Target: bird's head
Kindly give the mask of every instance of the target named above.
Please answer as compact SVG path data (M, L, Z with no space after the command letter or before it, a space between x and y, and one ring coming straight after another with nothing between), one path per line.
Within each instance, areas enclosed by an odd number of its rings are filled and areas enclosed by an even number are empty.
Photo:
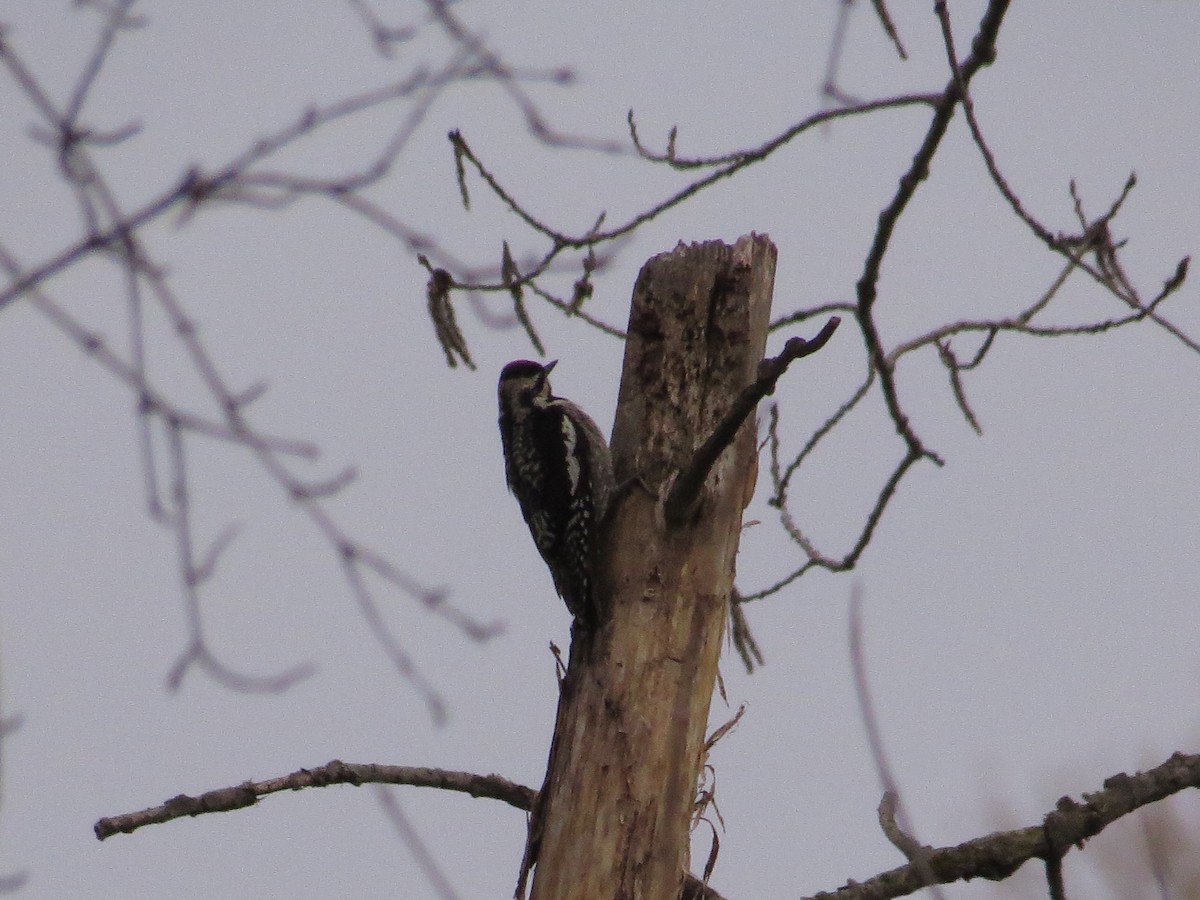
M548 377L558 360L543 364L528 360L516 360L505 365L500 375L498 390L501 402L532 404L543 403L551 399L551 388Z

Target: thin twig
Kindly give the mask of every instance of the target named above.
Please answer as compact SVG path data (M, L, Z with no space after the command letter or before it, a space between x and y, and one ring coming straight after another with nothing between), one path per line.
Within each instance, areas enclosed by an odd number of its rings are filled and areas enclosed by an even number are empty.
M362 563L476 639L482 640L498 631L494 625L480 624L446 602L444 592L423 587L381 556L342 532L321 502L349 482L350 468L323 482L302 481L289 470L281 457L284 452L316 453L310 445L280 443L259 433L247 419L247 406L262 389L237 390L228 383L206 347L193 320L142 243L139 229L175 207L193 209L225 192L254 186L254 177L273 177L252 168L315 128L393 99L414 96L414 106L372 167L340 183L324 183L327 190L359 188L382 176L423 117L434 94L458 77L478 77L462 47L443 70L430 76L420 72L382 90L359 95L306 115L270 138L257 143L210 179L191 171L179 184L136 212L127 214L91 156L85 138L89 131L75 122L117 34L128 22L128 0L106 8L107 24L74 90L68 111L59 111L30 68L0 35L0 61L41 114L60 153L60 171L75 193L89 236L38 267L23 270L8 254L2 260L12 280L0 294L0 306L24 296L99 362L134 389L139 410L143 463L151 512L174 531L191 638L169 674L168 683L176 687L194 664L236 690L278 689L311 672L307 665L273 678L253 678L236 673L218 661L204 641L199 612L199 587L211 576L219 551L232 531L226 531L206 554L196 552L191 531L184 448L186 434L217 436L246 447L289 498L296 501L339 554L356 562L346 570L351 589L364 612L375 605L355 569ZM134 361L126 362L39 289L47 278L98 252L118 263L125 277ZM209 423L161 397L148 382L142 324L143 294L164 312L193 369L220 410L223 423ZM156 421L166 429L174 494L170 512L157 500L156 467L150 425ZM371 627L391 657L425 695L436 720L444 714L440 703L375 615Z
M434 889L435 893L443 900L458 900L458 896L444 872L431 851L403 811L397 799L388 789L381 785L375 785L375 794L395 830Z
M1062 802L1044 818L1055 829L1057 850L1048 843L1045 823L979 837L954 846L929 849L926 859L939 885L979 878L1001 881L1032 859L1044 859L1077 846L1135 810L1189 788L1200 788L1200 756L1176 753L1159 767L1133 775L1119 774L1106 779L1102 790L1083 795L1084 803ZM909 895L926 887L926 882L915 864L910 863L861 881L853 881L839 889L814 895L807 900L882 900Z
M921 844L913 835L913 829L901 800L899 788L886 753L870 689L863 643L862 610L862 587L856 583L852 590L849 620L849 648L856 695L862 720L867 733L868 745L884 795L879 808L879 819L886 836L905 856L918 872L933 896L939 900L943 898L937 879L929 863L929 848Z
M883 0L872 0L872 5L886 34L892 42L901 60L907 60L908 56L899 36L897 30L889 12Z
M178 658L166 680L170 690L177 690L191 664L198 664L213 678L231 690L242 692L279 692L312 675L315 670L311 664L300 664L273 676L254 676L238 672L218 661L205 641L198 589L211 572L211 566L205 571L196 561L184 434L179 422L168 420L166 424L171 472L171 507L168 518L177 540L177 554L180 562L181 582L189 633L188 647Z

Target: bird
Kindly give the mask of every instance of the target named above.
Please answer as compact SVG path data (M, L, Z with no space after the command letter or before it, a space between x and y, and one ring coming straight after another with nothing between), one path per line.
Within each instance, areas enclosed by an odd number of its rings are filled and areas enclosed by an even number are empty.
M498 384L499 422L508 488L516 498L539 553L550 570L556 590L576 622L592 628L599 622L601 606L596 595L595 567L599 534L615 488L611 455L606 440L594 420L575 403L554 395L548 378L558 360L544 364L524 359L510 362L502 368Z

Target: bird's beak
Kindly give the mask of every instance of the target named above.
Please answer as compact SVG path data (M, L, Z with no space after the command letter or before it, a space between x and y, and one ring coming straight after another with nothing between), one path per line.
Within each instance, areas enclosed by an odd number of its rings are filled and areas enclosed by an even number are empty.
M555 366L558 361L557 359L551 361L543 365L544 372L548 374Z

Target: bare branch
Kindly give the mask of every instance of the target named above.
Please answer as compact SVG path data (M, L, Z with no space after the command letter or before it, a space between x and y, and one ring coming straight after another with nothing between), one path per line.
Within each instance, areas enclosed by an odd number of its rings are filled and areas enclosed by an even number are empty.
M533 102L521 87L518 74L493 51L487 46L481 36L470 31L452 12L448 0L426 0L433 19L440 24L447 35L455 44L479 60L483 71L503 88L523 114L528 132L539 141L551 147L586 149L615 155L627 152L624 146L616 141L562 133L551 127ZM560 68L555 71L553 81L558 84L568 84L575 78L570 69Z
M930 888L932 896L940 900L943 896L929 861L929 848L922 845L913 835L913 830L901 801L898 783L893 773L886 753L871 694L866 667L866 656L863 644L862 611L862 588L857 583L852 590L849 621L849 647L856 694L863 723L866 730L869 749L884 793L879 808L879 819L886 836L905 856L920 875L924 885Z
M515 315L529 339L536 353L540 356L546 356L545 348L536 331L524 303L522 284L522 276L516 263L512 257L508 242L504 240L501 267L501 278L512 296Z
M107 371L130 389L139 400L139 411L145 414L155 414L178 423L181 428L207 437L250 446L260 445L274 452L314 460L319 454L318 447L308 442L253 433L239 434L225 423L206 418L189 410L177 406L140 374L136 364L129 363L116 354L101 337L91 331L49 296L31 284L23 289L27 302L53 324L83 352L94 359ZM17 260L4 246L0 244L0 264L14 284L27 279Z
M1065 888L1063 880L1062 861L1062 856L1056 853L1048 856L1045 860L1046 877L1050 900L1066 900Z
M998 881L1006 878L1030 860L1047 858L1081 844L1130 812L1188 788L1200 788L1200 756L1176 753L1159 767L1133 775L1118 774L1106 779L1101 791L1083 795L1083 804L1064 797L1055 809L1046 815L1045 823L979 837L955 846L930 849L926 860L938 883L945 884L976 878ZM915 864L910 863L859 882L852 882L834 891L816 893L808 900L881 900L909 895L927 886ZM1055 834L1053 847L1047 837L1047 828Z
M384 58L393 58L395 46L412 40L418 30L412 26L390 26L385 24L363 0L348 0L350 5L360 17L367 28L377 51Z
M894 23L886 6L884 0L872 0L872 5L886 34L893 43L901 60L907 60L908 56L900 39Z
M822 87L822 94L826 99L843 106L849 106L856 102L855 98L844 92L838 84L842 56L845 48L849 25L849 19L854 0L841 0L830 44Z
M895 197L881 213L874 238L857 285L857 315L872 364L879 374L882 391L890 414L897 430L908 448L907 457L912 459L929 458L940 465L941 460L925 447L913 428L900 403L891 365L887 359L874 317L874 308L880 271L896 225L921 183L928 175L930 164L946 133L963 91L975 74L994 60L996 38L1009 4L1008 0L990 0L974 40L972 54L955 72L936 107L932 121L908 171L902 176Z
M899 96L860 104L852 107L815 113L758 147L717 157L683 160L673 157L642 154L648 159L670 163L674 168L718 167L716 171L698 179L657 204L634 216L621 225L599 232L573 236L559 231L538 219L501 185L498 179L473 152L460 131L452 131L449 136L452 144L475 169L495 195L532 229L553 241L553 256L567 248L582 248L625 236L701 191L747 167L765 159L799 135L824 122L890 108L899 108L916 105L933 105L940 96L923 94Z
M376 796L388 817L394 829L407 847L420 868L430 882L438 896L444 900L457 900L458 896L451 886L449 880L425 843L403 812L398 801L393 794L381 785L376 785L375 790Z
M982 435L982 429L974 412L966 396L961 377L962 367L956 358L949 342L937 344L939 358L947 370L953 395L960 410L967 422L978 435ZM994 335L996 331L990 331L989 335Z
M283 452L316 452L307 445L279 445L259 434L246 418L247 407L256 392L234 392L210 356L190 315L168 284L162 267L153 262L137 234L141 227L177 205L194 209L213 197L269 176L249 173L251 167L321 124L413 92L417 98L413 109L373 167L348 184L358 187L382 176L439 89L457 77L471 74L454 60L441 72L428 77L419 74L395 86L358 96L307 115L269 140L259 142L211 179L190 172L176 187L136 213L127 215L78 134L84 132L56 106L12 47L0 39L0 59L58 138L62 174L74 191L90 236L34 270L24 271L8 253L0 259L13 281L0 295L0 307L24 295L87 352L127 383L136 393L141 424L141 444L150 511L175 533L191 639L169 674L168 683L175 688L194 664L237 690L277 690L312 672L306 665L275 677L259 678L242 675L219 663L204 642L199 613L198 587L211 573L217 552L198 562L193 544L183 451L185 432L218 436L247 447L287 496L297 502L342 558L366 561L390 583L419 597L426 607L481 640L496 632L496 627L475 622L445 602L444 593L423 588L393 565L343 533L319 501L346 481L341 476L315 488L293 476L280 457ZM121 266L128 296L133 363L127 363L108 349L103 340L75 321L39 290L46 278L99 251ZM142 324L143 292L165 315L192 366L222 414L223 424L208 423L158 396L147 382ZM174 498L169 514L159 499L150 418L165 424L171 451ZM381 618L374 616L371 627L387 651L423 692L436 719L443 714L439 703L390 635L384 636ZM83 98L131 4L123 2L111 8L110 32L100 37L100 48L79 82L75 97ZM370 597L352 565L345 571L361 609L371 609Z
M87 97L96 80L114 42L118 31L143 26L145 21L129 16L129 12L137 0L117 0L109 10L92 54L77 79L63 116L64 121L69 127L63 131L67 133L73 132Z
M759 362L758 377L742 391L714 431L695 452L687 468L676 478L664 503L664 512L668 523L680 524L694 507L709 472L719 456L733 441L742 425L763 397L772 394L779 379L794 360L816 353L829 341L841 320L834 315L812 340L794 337L788 340L782 352L776 357Z
M343 571L362 615L375 639L388 655L397 671L409 681L423 698L435 724L444 724L446 717L445 704L440 695L433 686L417 669L411 657L403 648L386 624L375 600L362 577L357 560L358 551L352 545L346 544L343 550Z
M357 787L365 784L396 785L431 788L467 794L475 798L496 799L528 813L537 801L538 791L494 774L486 775L435 768L350 763L334 760L315 769L301 769L285 776L213 790L195 796L180 794L160 805L142 810L99 819L92 827L97 839L102 841L116 834L128 834L145 826L165 823L180 818L238 810L256 805L260 799L274 793L345 784ZM686 875L684 896L705 900L722 900L722 896L691 875Z
M255 805L259 799L273 793L342 784L357 786L370 783L434 788L468 794L473 797L500 800L518 809L529 811L536 797L537 791L495 775L484 775L433 768L397 766L374 764L349 764L334 760L314 769L301 769L288 775L259 782L247 781L238 786L216 789L196 796L180 795L159 806L135 812L100 819L94 826L95 835L101 840L119 833L130 833L139 828L183 817L240 809Z
M1046 817L1046 823L980 837L955 846L929 850L928 865L942 885L975 877L1001 881L1030 859L1044 858L1051 853L1045 830L1052 828L1060 847L1070 848L1099 833L1110 824L1137 809L1189 788L1200 788L1200 755L1175 754L1159 767L1134 775L1118 774L1105 780L1102 791L1083 795L1083 804L1064 798ZM464 793L474 797L500 800L526 812L536 803L537 791L495 775L481 775L437 769L369 764L349 764L336 760L315 769L302 769L282 777L213 790L197 796L180 795L159 806L98 820L93 827L98 840L187 816L235 810L255 805L259 799L273 793L340 784L360 785L370 783L427 787ZM911 894L927 885L911 863L833 891L815 894L810 900L879 900ZM684 896L715 898L721 896L702 886L700 880L688 875Z
M590 283L581 279L575 283L575 297L569 302L556 297L535 283L530 283L531 290L549 304L571 316L578 317L597 330L603 333L621 340L627 338L624 330L597 319L581 308L584 297L581 287L586 287L587 296L590 296Z
M4 742L20 728L23 723L23 718L20 714L0 716L0 761L7 762L7 749L3 746ZM28 871L21 870L8 874L0 875L0 894L12 893L21 888L28 881Z
M881 829L892 844L904 854L910 861L914 861L923 851L922 845L911 836L905 833L896 820L899 802L898 795L890 791L885 791L877 809L877 813Z
M1108 228L1136 183L1136 177L1132 174L1106 213L1091 222L1085 215L1073 180L1070 186L1075 212L1083 233L1075 237L1056 235L1029 213L1000 170L993 151L983 135L969 89L968 78L963 77L964 67L959 66L946 2L935 3L949 64L959 89L961 102L971 136L983 159L993 183L1018 218L1050 249L1067 257L1071 268L1079 266L1101 285L1132 308L1145 314L1195 352L1200 352L1200 344L1172 323L1160 317L1152 308L1181 285L1186 276L1188 257L1182 260L1158 297L1149 304L1144 304L1122 269L1118 255L1119 246L1112 241ZM1088 249L1096 255L1096 265L1088 264L1082 257Z
M1089 243L1067 247L1065 266L1044 293L1018 313L1006 317L952 322L895 345L885 356L893 369L904 356L925 347L934 347L950 377L952 394L968 422L978 433L979 423L967 399L961 378L961 372L978 367L1000 333L1011 333L1043 338L1098 334L1137 323L1154 316L1159 305L1176 292L1185 281L1190 260L1185 257L1152 301L1128 314L1074 325L1035 325L1032 320L1046 310L1072 273L1084 267L1082 260L1095 242L1105 240L1103 231L1091 227ZM786 509L790 482L800 466L840 421L865 397L873 383L875 372L871 370L864 383L813 434L786 468L781 465L778 410L772 407L768 436L774 494L769 502L781 510L781 520L786 530L809 558L804 564L767 588L745 595L743 601L757 600L778 592L814 567L840 571L853 567L858 553L865 548L860 538L850 553L840 558L830 557L820 552L798 526ZM959 362L950 347L951 337L966 334L983 334L983 341L968 362ZM824 312L838 305L829 304L809 310L802 310L780 319L776 324L807 319L817 310ZM870 516L883 512L877 503ZM1120 197L1108 212L1120 205ZM868 516L867 527L874 528ZM890 479L884 487L895 485Z
M177 553L180 563L181 579L189 632L189 646L177 660L168 676L167 683L170 690L177 690L191 665L198 664L213 677L230 689L241 692L279 692L312 675L315 670L311 664L301 664L274 676L253 676L236 672L218 661L206 644L200 607L199 585L210 576L213 563L225 541L219 538L203 564L196 563L183 429L177 422L167 420L167 433L171 471L171 506L168 519L177 541Z
M241 529L235 522L225 528L210 545L207 551L196 565L195 576L196 584L200 584L209 579L212 575L215 569L217 561L222 553L232 542Z

